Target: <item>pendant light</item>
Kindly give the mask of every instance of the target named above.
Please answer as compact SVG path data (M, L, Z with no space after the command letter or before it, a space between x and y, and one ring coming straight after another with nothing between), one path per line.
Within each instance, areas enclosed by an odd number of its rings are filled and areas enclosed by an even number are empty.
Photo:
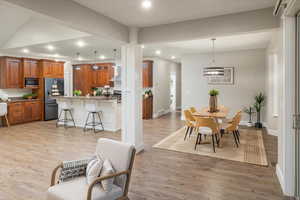
M117 61L117 49L113 49L113 57L114 61L113 62L113 66L112 66L114 70L114 76L118 76Z
M95 61L94 59L95 64L92 65L92 69L95 70L99 70L99 66L97 64L96 66L97 60L97 53L98 53L95 49L94 54Z
M219 67L216 65L215 58L215 44L216 38L212 38L211 40L212 42L213 50L212 57L213 55L212 63L210 67L205 67L203 70L203 75L206 77L223 77L224 75L224 67Z

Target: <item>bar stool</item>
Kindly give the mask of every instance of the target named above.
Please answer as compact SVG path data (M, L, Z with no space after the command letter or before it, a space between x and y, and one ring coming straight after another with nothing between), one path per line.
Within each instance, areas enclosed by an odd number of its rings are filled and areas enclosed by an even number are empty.
M7 115L7 104L5 103L0 103L0 118L4 117L6 120L6 125L9 127L10 126Z
M59 122L63 122L63 124L64 128L73 127L77 128L76 127L76 125L72 114L72 110L71 106L69 102L62 102L61 105L61 109L56 125L57 128L59 126ZM68 122L73 122L73 126L68 126ZM62 120L61 117L62 113L64 113L64 117ZM71 119L67 117L69 112Z
M85 107L88 112L88 114L84 128L84 132L88 130L94 130L94 133L100 132L100 131L96 131L96 127L101 126L102 130L101 131L104 131L104 127L101 118L102 111L98 109L97 110L96 102L87 103ZM99 120L97 123L96 119L96 115L97 116ZM92 115L92 119L90 122L90 115ZM91 128L86 128L88 127L93 127Z

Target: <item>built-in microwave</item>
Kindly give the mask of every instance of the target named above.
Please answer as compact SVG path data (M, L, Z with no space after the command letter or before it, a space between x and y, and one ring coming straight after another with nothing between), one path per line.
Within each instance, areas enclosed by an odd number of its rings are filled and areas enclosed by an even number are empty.
M38 88L39 86L39 79L37 78L25 78L25 87L28 88Z

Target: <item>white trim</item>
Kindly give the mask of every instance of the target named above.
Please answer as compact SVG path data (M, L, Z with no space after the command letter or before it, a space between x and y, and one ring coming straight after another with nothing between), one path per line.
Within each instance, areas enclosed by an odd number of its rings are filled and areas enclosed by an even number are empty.
M168 110L161 109L163 110L160 110L156 113L153 114L153 118L158 118L171 112L171 109L166 109Z
M282 171L279 165L277 163L276 168L276 174L278 179L281 186L281 188L285 188L284 180Z

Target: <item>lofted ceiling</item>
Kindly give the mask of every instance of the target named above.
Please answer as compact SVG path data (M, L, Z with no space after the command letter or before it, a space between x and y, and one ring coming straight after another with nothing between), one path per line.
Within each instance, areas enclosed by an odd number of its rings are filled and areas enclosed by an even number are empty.
M120 43L89 36L90 37L85 37L60 41L28 46L25 47L31 52L27 53L23 53L21 48L14 48L2 50L1 52L7 54L23 56L44 57L54 59L72 60L76 61L78 57L75 53L79 52L83 61L89 61L100 60L101 55L105 56L105 60L110 60L114 58L113 49L117 49L117 58L120 58L120 51L122 44ZM171 60L172 56L176 57L175 61L180 62L183 55L188 54L210 53L212 50L211 38L197 40L165 43L146 45L144 49L144 57L159 57ZM216 48L216 52L221 52L254 49L266 49L270 41L277 29L267 31L220 37L218 37L215 44ZM85 42L85 47L79 47L75 44L79 41ZM56 48L50 51L46 48L50 44ZM155 54L157 50L161 51L160 55ZM98 51L96 57L94 51Z
M89 36L89 34L78 31L62 25L51 19L26 9L9 4L0 0L0 22L1 26L0 37L0 49L13 48L20 47L37 44L42 44L48 42L52 42L64 40L81 37Z
M142 0L72 0L97 12L105 15L116 20L125 25L141 27L165 24L189 20L223 15L228 14L248 11L266 8L275 6L277 0L152 0L153 7L148 10L142 9L141 4Z

